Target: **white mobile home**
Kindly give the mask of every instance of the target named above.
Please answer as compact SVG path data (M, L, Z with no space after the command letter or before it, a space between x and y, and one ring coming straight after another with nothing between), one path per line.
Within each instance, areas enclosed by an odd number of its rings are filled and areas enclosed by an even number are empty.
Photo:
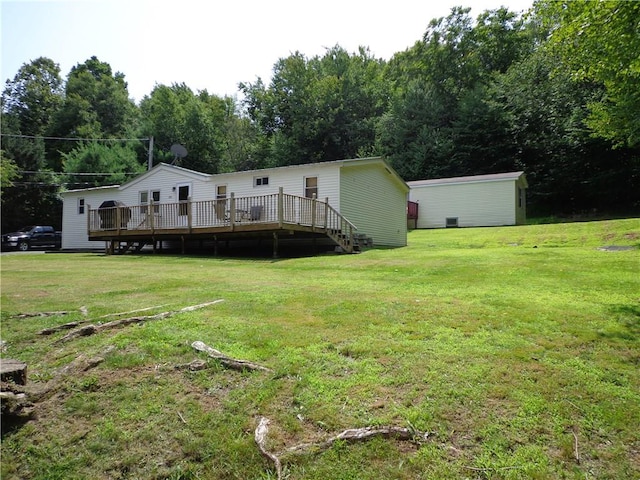
M418 204L416 228L474 227L483 226L497 226L523 224L526 222L526 192L527 184L524 172L515 172L425 180L407 182L410 188L409 200Z
M382 158L374 157L219 174L205 174L166 164L160 164L123 185L70 191L63 193L63 249L102 248L104 244L99 241L137 241L188 240L208 238L232 239L241 235L246 238L253 234L292 236L296 234L325 234L335 240L346 235L343 226L347 226L351 235L373 239L377 246L405 246L407 239L405 212L409 187ZM112 212L102 205L108 201L120 204ZM111 213L118 216L107 225L104 219Z

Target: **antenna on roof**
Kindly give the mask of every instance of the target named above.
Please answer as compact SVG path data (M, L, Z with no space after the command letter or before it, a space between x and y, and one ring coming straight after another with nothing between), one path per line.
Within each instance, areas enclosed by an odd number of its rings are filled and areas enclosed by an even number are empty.
M172 165L176 164L179 158L181 159L187 156L187 151L185 147L179 144L173 144L170 149L170 151L174 156L174 161L173 159Z

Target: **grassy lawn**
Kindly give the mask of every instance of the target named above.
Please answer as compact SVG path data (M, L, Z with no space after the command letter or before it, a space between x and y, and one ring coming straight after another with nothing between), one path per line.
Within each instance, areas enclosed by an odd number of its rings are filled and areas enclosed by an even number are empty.
M1 258L3 356L27 362L31 387L61 381L54 394L36 403L34 419L3 434L1 479L276 479L273 464L260 455L252 437L260 416L271 419L268 446L274 453L305 442L319 442L348 428L392 425L430 433L420 444L379 437L360 443L335 442L329 449L282 456L285 479L640 479L640 219L496 228L412 231L406 249L370 249L358 255L325 255L281 260L170 255L105 256L93 254L8 255ZM146 315L216 300L225 300L209 307L55 344L67 331L44 337L39 330L75 320L108 321L99 316L154 306ZM273 372L241 372L225 369L212 358L201 372L175 368L205 356L189 346L198 339L232 357L249 360L271 368ZM79 356L105 358L99 365L69 376L60 373ZM15 318L18 313L69 311L67 315ZM632 250L602 251L598 246L633 246Z

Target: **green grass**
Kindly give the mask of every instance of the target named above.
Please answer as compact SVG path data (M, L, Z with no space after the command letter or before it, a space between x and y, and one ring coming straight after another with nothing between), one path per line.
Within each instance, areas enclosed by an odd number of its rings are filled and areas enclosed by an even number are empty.
M3 436L1 478L42 479L167 479L275 479L274 467L260 455L252 439L260 415L272 419L268 445L274 452L304 442L322 440L347 428L382 425L408 426L431 433L422 446L380 438L357 444L338 443L326 451L285 457L285 476L290 479L457 479L640 478L640 219L476 229L454 229L410 232L408 248L370 249L359 255L327 255L279 260L170 255L105 256L93 254L14 255L2 257L2 340L7 342L4 356L27 361L32 385L48 381L80 354L90 357L106 353L103 364L68 378L55 396L36 404L36 418ZM156 305L155 313L217 299L225 301L207 308L54 345L64 332L46 338L37 334L42 329L82 318L78 308L86 306L90 318ZM207 370L192 372L173 368L204 356L189 346L198 339L229 355L268 365L275 373L242 373L226 370L211 359ZM73 313L55 317L12 318L19 313L64 310ZM635 247L625 251L601 251L606 244Z

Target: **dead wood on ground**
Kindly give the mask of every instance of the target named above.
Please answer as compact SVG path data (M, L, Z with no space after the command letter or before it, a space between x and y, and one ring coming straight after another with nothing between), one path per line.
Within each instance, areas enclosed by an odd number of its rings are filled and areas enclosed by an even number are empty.
M88 336L106 330L137 323L142 323L148 321L164 319L171 317L178 314L197 310L215 304L222 302L224 300L220 299L214 301L196 305L188 306L178 310L162 312L157 314L145 316L135 316L95 325L92 324L73 330L66 335L55 342L55 344L63 343L83 336Z
M191 346L196 350L207 353L208 356L217 360L224 366L228 368L240 371L251 370L255 370L271 372L273 370L258 364L245 360L234 359L211 347L200 341L194 341Z
M281 463L277 455L267 450L266 445L266 439L268 431L268 427L270 420L262 416L254 433L254 440L261 454L271 461L272 461L276 469L277 480L281 480L282 476L282 468Z
M305 443L290 447L278 454L269 451L266 447L266 441L270 420L264 417L261 417L254 433L255 441L262 455L272 461L276 469L277 479L281 480L282 476L282 457L288 454L301 453L318 452L330 449L335 442L340 441L351 443L368 440L375 437L394 438L401 440L410 441L416 443L420 443L427 440L429 436L429 432L420 432L413 429L393 426L373 427L367 427L352 429L348 429L323 441L312 443Z
M61 316L70 314L72 312L66 311L53 311L51 312L46 312L26 313L22 313L10 316L10 318L14 318L21 319L39 317Z
M92 320L85 320L81 321L70 322L60 325L53 327L43 329L38 333L41 335L48 335L64 330L69 330L83 324L89 323ZM147 307L130 311L124 312L113 313L100 316L95 319L100 319L124 315L146 311L165 306L166 305L162 305L151 307ZM82 311L84 315L88 315L85 307L81 307L81 311Z

